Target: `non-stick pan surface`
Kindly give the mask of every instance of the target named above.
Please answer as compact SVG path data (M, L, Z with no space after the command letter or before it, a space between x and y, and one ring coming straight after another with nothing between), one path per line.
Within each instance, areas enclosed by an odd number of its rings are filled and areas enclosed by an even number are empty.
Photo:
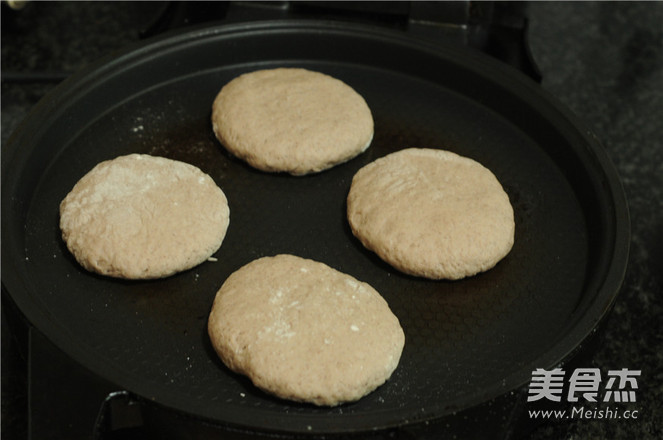
M356 26L313 22L268 23L206 28L153 40L71 78L42 100L2 150L2 283L31 323L75 360L124 389L172 409L222 424L278 432L323 433L371 430L438 418L499 396L527 383L534 368L550 368L567 359L607 312L621 284L627 258L629 225L624 197L617 176L598 143L575 119L531 81L507 67L461 49L437 47L391 32ZM260 392L246 379L228 371L213 353L205 330L213 296L229 274L257 257L287 253L318 260L373 285L385 298L405 329L406 343L399 367L384 386L357 402L330 409L282 401ZM399 274L368 251L352 236L345 218L345 200L354 172L377 158L406 147L444 148L472 158L491 169L505 187L516 212L516 238L512 252L492 270L471 278L454 282L425 280ZM183 273L157 281L123 281L89 274L72 259L60 237L58 206L75 182L100 161L135 152L159 155L192 163L210 175L227 195L231 211L229 231L216 260ZM375 139L367 152L349 162L319 174L301 177L258 172L230 156L214 138L210 121L211 103L221 86L243 72L278 66L297 66L324 72L344 81L364 96L375 117Z

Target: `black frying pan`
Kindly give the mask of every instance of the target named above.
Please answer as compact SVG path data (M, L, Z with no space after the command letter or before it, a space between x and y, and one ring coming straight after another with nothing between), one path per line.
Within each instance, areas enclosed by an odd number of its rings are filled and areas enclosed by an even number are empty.
M608 311L621 285L628 254L629 224L625 199L616 173L595 138L536 84L508 67L465 50L435 46L395 33L356 25L309 22L273 22L198 29L150 41L67 80L38 104L2 150L2 284L31 323L73 359L121 388L164 407L214 423L265 432L320 433L361 432L437 419L505 394L526 384L535 368L550 368L565 361L593 330ZM387 384L358 402L329 409L283 401L266 395L224 367L213 352L206 336L206 320L216 291L229 274L254 258L286 252L317 260L372 284L383 295L403 325L407 340L400 365ZM405 147L445 148L479 161L494 172L511 198L516 217L516 242L510 254L491 271L456 282L430 281L402 275L362 248L350 231L345 218L345 198L355 171L377 158ZM77 180L100 161L133 152L150 153L189 162L209 173L228 196L232 216L227 236L214 261L164 280L135 282L100 277L84 271L67 252L58 229L58 205ZM258 172L228 155L213 137L209 120L212 100L223 84L243 72L278 66L297 66L325 72L346 82L364 96L375 116L375 138L369 150L352 161L316 175L296 177Z

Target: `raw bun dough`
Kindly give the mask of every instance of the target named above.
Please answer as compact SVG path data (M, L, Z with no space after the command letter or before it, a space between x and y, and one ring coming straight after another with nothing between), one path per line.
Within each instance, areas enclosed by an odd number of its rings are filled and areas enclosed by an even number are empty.
M513 248L515 227L514 214L508 196L492 172L474 160L444 150L412 148L392 153L369 164L358 171L353 179L347 200L347 215L353 233L365 246L395 268L407 274L433 279L460 279L493 268Z
M279 255L254 260L233 273L225 282L216 295L208 323L208 331L213 345L220 358L231 370L248 376L256 386L281 398L327 406L332 406L359 399L385 382L396 368L404 345L404 334L398 320L382 297L369 285L319 262L290 255Z
M285 172L295 175L302 175L322 171L353 158L368 148L373 138L373 119L367 103L357 92L343 82L328 75L299 68L278 68L251 72L235 78L223 87L213 103L212 116L213 129L216 136L229 152L258 169L270 172Z
M229 224L229 208L225 195L211 178L193 165L160 157L137 154L131 154L100 163L79 180L60 205L60 225L63 239L78 262L87 270L114 277L132 279L145 279L165 277L195 266L205 261L221 246Z

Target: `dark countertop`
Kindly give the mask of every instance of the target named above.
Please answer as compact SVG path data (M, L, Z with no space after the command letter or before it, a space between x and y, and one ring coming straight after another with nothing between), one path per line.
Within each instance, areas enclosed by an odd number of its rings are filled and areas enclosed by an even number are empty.
M631 253L624 286L606 323L601 344L586 368L642 370L642 376L638 379L637 401L629 405L638 411L638 418L631 420L557 420L536 430L532 435L533 439L556 438L663 438L663 78L663 2L535 2L528 5L529 39L532 55L543 77L542 86L574 112L601 141L621 176L629 205L632 227ZM150 27L163 2L41 2L28 5L18 12L2 7L2 145L33 105L62 79L93 61L140 39L142 31ZM3 306L2 322L2 431L6 439L26 438L26 362L19 349L24 340L13 333ZM47 73L29 78L21 74L29 71Z
M622 420L579 421L542 431L542 437L562 438L660 438L663 434L663 263L663 116L663 4L659 3L536 3L531 6L531 43L533 54L543 74L543 87L558 98L580 117L602 142L621 176L628 202L632 226L631 250L624 287L606 324L604 343L595 356L593 364L601 368L628 368L642 370L637 404L640 414L638 419L627 423Z
M596 354L593 363L596 367L641 369L642 375L639 385L637 406L640 411L638 419L627 423L622 420L579 421L542 431L542 439L546 434L553 438L661 438L663 434L663 296L663 143L663 19L663 3L630 3L543 3L531 5L531 48L543 76L543 86L577 114L602 142L621 176L628 202L632 226L631 250L624 287L606 324L603 344Z

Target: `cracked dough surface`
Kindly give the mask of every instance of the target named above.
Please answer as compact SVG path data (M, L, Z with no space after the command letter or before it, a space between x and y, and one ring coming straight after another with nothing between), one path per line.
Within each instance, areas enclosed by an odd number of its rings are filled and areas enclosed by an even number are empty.
M328 75L299 68L279 68L255 71L238 76L223 87L213 102L212 115L213 132L229 152L258 169L270 172L285 172L295 175L302 175L322 171L353 158L368 148L373 138L373 119L369 108L363 97L345 83Z
M359 399L385 382L396 368L404 345L404 334L399 322L379 293L369 285L319 262L290 255L278 255L254 260L233 273L224 283L216 295L208 323L208 332L212 343L221 360L232 370L248 376L256 386L281 398L328 406Z
M444 150L411 148L399 151L378 159L359 170L353 178L347 201L347 217L354 235L369 249L395 268L407 274L433 279L460 279L493 268L512 248L515 230L514 215L508 196L492 172L474 160Z
M67 247L81 265L89 271L118 278L139 279L162 278L193 267L205 261L221 246L229 224L229 207L224 193L209 176L193 165L160 157L140 154L131 154L100 163L79 180L60 205L60 228Z

